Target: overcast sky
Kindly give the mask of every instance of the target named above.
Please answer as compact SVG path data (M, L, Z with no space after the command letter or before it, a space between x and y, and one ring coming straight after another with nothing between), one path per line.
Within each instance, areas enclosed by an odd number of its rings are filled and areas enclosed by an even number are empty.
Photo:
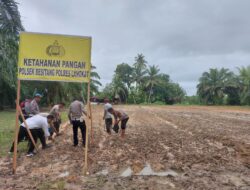
M117 64L124 62L132 65L134 62L134 57L139 53L144 54L146 59L150 65L158 65L162 72L169 74L172 80L179 83L186 91L188 95L192 95L196 93L196 87L198 80L202 73L210 68L218 68L225 67L237 72L237 67L250 65L250 0L140 0L41 0L18 0L22 21L26 31L91 36L93 41L92 48L92 63L96 66L104 84L111 82L112 77Z

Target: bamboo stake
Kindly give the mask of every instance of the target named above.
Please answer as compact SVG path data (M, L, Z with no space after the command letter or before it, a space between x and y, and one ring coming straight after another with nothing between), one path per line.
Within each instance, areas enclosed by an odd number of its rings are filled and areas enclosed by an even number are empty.
M19 105L18 104L18 109L21 116L26 129L31 140L36 150L38 151L38 147L37 147L33 137L30 130L24 117L21 109Z
M83 173L84 171L84 175L87 175L88 171L88 127L90 123L89 119L90 105L90 82L88 83L88 87L87 102L88 106L86 107L88 108L87 115L87 119L85 119L89 121L88 122L86 126L86 136L85 151L85 158L84 169Z
M20 81L18 78L17 85L17 92L16 107L16 116L15 120L16 118L15 125L15 134L14 147L13 162L13 174L16 174L17 160L17 145L19 129L18 110L19 105L20 93Z
M92 114L92 110L91 103L89 103L89 107L90 119L91 133L91 143L92 145L94 141L93 140L93 123Z

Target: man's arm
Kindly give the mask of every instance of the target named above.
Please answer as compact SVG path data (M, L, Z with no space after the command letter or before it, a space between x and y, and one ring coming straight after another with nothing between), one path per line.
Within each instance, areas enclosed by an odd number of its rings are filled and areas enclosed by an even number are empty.
M122 120L120 119L116 119L115 122L115 124L120 124L118 123Z
M71 105L70 105L68 114L68 118L71 123Z
M54 128L54 123L52 122L50 126L54 131L58 136L59 134L59 133L55 127Z
M50 109L49 114L52 114L54 111L54 106Z
M61 110L59 108L57 111L57 117L60 118L61 114Z
M57 122L60 118L60 113L59 109L55 109L54 112L55 110L54 114L55 112L55 118Z
M113 113L115 120L115 124L118 124L120 120L118 120L118 117L116 112L113 112Z
M49 137L50 135L49 131L49 127L47 123L44 123L42 126L43 132L44 130L45 137Z
M82 110L82 113L86 116L87 116L87 112L84 110Z
M107 111L108 110L104 109L103 120L104 120L107 113Z
M81 102L81 107L82 113L86 116L88 116L83 104Z

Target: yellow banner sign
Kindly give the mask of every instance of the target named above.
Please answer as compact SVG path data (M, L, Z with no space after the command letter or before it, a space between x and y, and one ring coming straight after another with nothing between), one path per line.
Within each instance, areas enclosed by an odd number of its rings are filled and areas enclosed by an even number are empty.
M91 38L89 37L70 36L64 35L45 34L35 33L28 33L24 32L20 34L19 52L18 69L18 79L23 80L32 80L55 81L78 82L87 82L90 80L91 58Z

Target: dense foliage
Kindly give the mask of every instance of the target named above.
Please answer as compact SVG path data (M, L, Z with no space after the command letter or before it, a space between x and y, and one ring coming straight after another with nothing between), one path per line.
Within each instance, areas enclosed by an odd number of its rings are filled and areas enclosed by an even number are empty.
M200 78L197 87L197 93L200 99L201 103L205 104L218 105L226 104L229 105L250 105L250 66L246 67L238 68L238 73L236 74L224 68L220 69L210 69L209 72L204 72Z
M105 97L114 98L119 100L125 103L150 103L163 102L166 104L172 104L181 102L185 95L184 91L178 84L171 81L169 75L161 73L159 68L155 65L148 65L143 54L138 54L135 58L135 63L131 66L126 63L118 64L117 66L111 83L107 84L100 96Z
M0 3L0 98L0 109L5 105L14 105L15 96L16 80L17 57L18 47L18 33L23 30L23 27L20 18L20 16L16 2L13 0L1 0Z

